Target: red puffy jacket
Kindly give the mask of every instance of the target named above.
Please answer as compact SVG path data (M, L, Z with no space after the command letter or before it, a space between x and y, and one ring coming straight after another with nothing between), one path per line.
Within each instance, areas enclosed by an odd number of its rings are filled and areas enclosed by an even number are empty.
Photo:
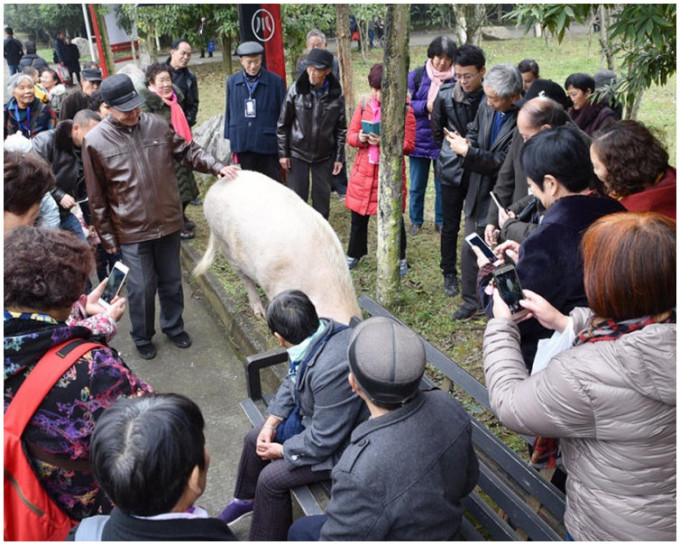
M358 148L348 185L345 201L345 206L349 209L362 215L376 215L378 199L378 165L370 164L368 154L368 145L361 142L359 138L362 120L373 121L373 111L369 100L363 99L355 110L347 134L347 143L351 146ZM412 107L407 106L403 147L403 155L408 155L415 149L416 135L416 121ZM407 193L405 170L405 163L402 159L402 176L403 184L402 213L405 209Z

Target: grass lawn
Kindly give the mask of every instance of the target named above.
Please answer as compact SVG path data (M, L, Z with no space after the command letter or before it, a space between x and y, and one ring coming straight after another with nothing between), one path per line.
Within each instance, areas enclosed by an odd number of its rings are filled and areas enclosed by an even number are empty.
M452 312L461 304L460 297L450 298L443 293L443 279L439 268L440 240L434 229L434 188L430 182L426 197L424 229L416 236L408 236L407 257L411 265L410 273L402 280L402 297L393 313L458 363L479 380L484 381L482 370L482 338L486 322L486 317L464 323L452 321ZM601 68L596 39L589 41L588 36L567 36L560 47L547 47L544 40L533 38L483 43L488 67L500 62L517 63L524 58L535 58L540 65L542 76L562 84L568 75L574 72L593 73ZM645 96L639 116L640 120L661 131L671 155L671 164L675 165L676 109L675 76L666 87L652 88ZM221 64L213 63L194 66L199 78L200 96L199 124L219 113L223 113L225 96L225 78ZM352 273L357 294L365 293L375 299L376 263L375 255L377 224L373 217L369 233L369 253ZM223 259L219 259L212 268L222 279L227 291L245 315L250 313L245 292L240 282ZM357 51L353 51L356 97L368 92L367 75L371 64L382 61L382 49L369 52L369 63L364 63ZM330 222L346 249L349 237L350 211L332 194ZM470 412L483 420L505 440L524 453L520 440L497 424L493 418L464 396L454 392ZM189 206L187 212L198 224L195 245L202 251L207 243L208 230L201 209ZM413 47L410 53L412 69L426 60L426 47ZM262 333L268 337L265 323L261 322ZM201 191L208 189L206 182ZM351 160L347 166L351 173Z

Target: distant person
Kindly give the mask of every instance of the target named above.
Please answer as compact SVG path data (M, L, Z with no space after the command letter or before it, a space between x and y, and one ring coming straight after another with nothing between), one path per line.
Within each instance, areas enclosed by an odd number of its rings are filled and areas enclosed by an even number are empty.
M531 59L524 59L519 63L517 67L521 74L523 83L523 90L522 95L524 96L528 92L534 81L540 79L539 66L535 60Z
M328 480L332 469L350 440L352 429L365 417L361 400L352 390L347 380L348 371L347 352L351 330L329 318L319 317L313 304L305 294L298 290L286 290L275 296L265 309L268 327L280 345L288 350L289 371L275 398L268 406L268 414L262 426L253 428L246 436L239 464L234 497L218 517L229 524L253 511L249 541L284 541L292 520L291 488Z
M645 125L633 120L624 120L615 123L595 133L590 149L590 155L595 173L604 184L606 192L612 197L618 199L625 208L632 211L650 211L660 213L674 220L676 219L676 169L668 163L669 157L667 150Z
M43 103L36 97L35 84L31 76L19 73L10 78L7 88L10 98L4 106L4 138L16 133L21 133L24 137L31 139L40 132L52 129L56 126L57 118L49 104Z
M79 58L80 60L80 54L78 46L72 42L72 38L68 35L65 39L64 54L64 63L71 77L73 84L80 84L80 71L81 73Z
M20 71L26 66L30 66L36 68L40 72L50 68L46 60L38 56L36 52L36 44L32 41L26 41L25 46L25 54L21 58L18 65L18 71Z
M85 541L232 541L236 539L226 525L195 504L206 488L210 459L204 436L204 418L198 405L188 398L177 394L160 394L134 399L118 399L99 418L93 434L90 460L97 480L116 506L110 514L85 519L71 531L67 540Z
M205 58L205 53L207 48L209 58L213 57L214 46L214 42L211 38L212 34L210 30L208 21L206 17L201 17L201 21L198 29L198 33L200 46L200 58Z
M172 42L170 55L165 62L172 68L171 72L173 83L178 86L181 91L184 98L181 105L190 128L196 124L199 103L199 93L197 79L195 73L188 68L192 53L191 45L186 38L181 38Z
M60 116L61 105L67 95L66 87L62 84L56 71L52 69L48 69L43 71L40 76L40 82L42 87L45 91L50 105L55 112L55 115Z
M55 35L54 42L54 62L60 64L61 66L65 66L66 58L65 49L66 51L66 44L63 31L57 31Z
M71 92L64 100L61 105L60 120L72 119L79 110L90 108L91 97L94 92L100 88L102 81L102 73L100 69L96 68L83 68L81 80L82 91L78 90Z
M48 93L46 91L42 86L40 80L40 72L35 68L28 66L22 69L20 73L26 75L30 76L34 83L34 87L35 97L43 103L45 104L49 103Z
M595 90L598 96L597 100L605 104L614 111L617 120L621 120L623 116L623 105L616 97L615 91L606 87L616 86L616 74L612 70L602 69L596 72L593 76L595 84Z
M289 89L278 119L277 128L278 151L280 165L286 172L286 184L307 203L310 191L310 174L312 181L312 207L328 220L330 212L330 195L332 187L332 176L339 174L343 167L346 134L345 99L339 82L332 73L333 55L325 49L314 49L308 54L306 70Z
M239 164L244 170L255 170L277 181L281 181L281 167L279 163L276 130L278 118L286 93L285 83L279 75L269 71L262 65L264 49L260 43L253 41L240 43L236 50L242 70L228 77L226 84L227 88L224 127L224 137L230 141L233 162Z
M484 369L492 410L504 426L519 433L558 439L563 464L567 471L565 523L568 541L656 542L677 540L676 526L677 498L677 399L676 222L658 214L627 212L607 215L594 222L585 232L581 246L587 302L566 315L529 290L524 290L523 306L552 331L559 332L569 348L552 355L544 369L530 376L522 362L519 331L502 299L494 292L494 319L489 321L484 336ZM567 279L556 274L551 278L559 286Z
M565 81L564 87L573 104L568 110L568 114L579 128L591 136L599 129L610 125L616 121L616 113L603 102L597 101L597 97L592 97L595 87L595 81L591 75L583 73L573 73Z
M5 26L4 53L4 57L8 65L10 77L19 71L19 64L23 54L23 44L18 39L14 38L12 27Z
M408 234L415 235L422 229L424 221L424 211L425 195L430 174L430 165L434 166L441 148L433 138L431 120L435 100L442 85L454 81L455 70L454 63L457 48L454 40L440 35L429 44L427 52L428 61L408 73L408 90L417 125L416 132L416 145L409 157L410 188L409 193L409 215L411 223ZM440 232L443 224L440 181L435 173L433 182L435 189L434 222L436 231Z
M298 519L289 532L290 540L359 541L458 541L463 512L462 499L475 488L479 475L478 463L472 444L470 418L462 405L447 393L438 390L420 391L419 386L425 370L425 350L421 341L413 331L389 318L375 317L366 320L356 327L350 340L348 352L350 372L348 379L352 388L368 407L371 417L354 429L351 442L332 471L333 484L325 515Z

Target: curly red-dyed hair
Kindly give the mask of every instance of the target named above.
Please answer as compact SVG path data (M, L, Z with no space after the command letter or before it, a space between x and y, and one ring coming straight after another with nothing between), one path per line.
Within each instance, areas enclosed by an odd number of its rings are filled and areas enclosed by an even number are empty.
M86 289L87 280L95 265L94 253L91 247L73 234L64 230L29 227L18 227L4 236L4 308L22 308L40 311L70 307Z
M608 126L596 132L593 136L592 146L596 154L607 170L607 175L605 183L609 191L619 198L638 193L656 181L657 177L667 169L669 156L667 151L657 137L641 123L631 120L623 120Z
M583 236L582 247L584 262L584 285L589 306L598 316L618 321L658 314L676 307L676 222L662 215L651 212L621 212L606 216L593 223Z

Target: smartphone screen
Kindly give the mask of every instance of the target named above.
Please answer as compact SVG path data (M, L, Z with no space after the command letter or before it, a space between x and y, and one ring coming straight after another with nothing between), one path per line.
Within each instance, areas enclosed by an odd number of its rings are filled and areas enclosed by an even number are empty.
M109 276L108 280L100 297L100 299L110 304L119 292L126 277L126 273L117 267L113 267Z
M525 310L518 302L524 298L517 274L514 266L506 266L494 272L494 276L496 280L495 286L499 291L502 298L508 306L512 315Z
M481 237L478 234L474 233L465 238L469 245L478 247L489 260L494 264L498 259L498 258L489 247Z

